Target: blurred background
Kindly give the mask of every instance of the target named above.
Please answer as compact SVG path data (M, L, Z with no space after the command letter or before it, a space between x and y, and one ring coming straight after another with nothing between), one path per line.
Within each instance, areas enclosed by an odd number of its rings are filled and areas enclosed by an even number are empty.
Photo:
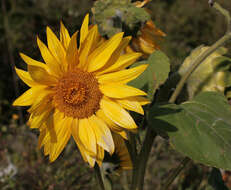
M75 190L96 189L96 182L94 178L93 171L83 161L73 141L70 142L64 151L54 163L50 164L47 158L42 155L42 151L37 149L37 132L34 130L30 130L26 123L28 117L26 109L18 109L11 106L14 99L24 92L28 88L24 84L16 75L14 69L15 65L20 68L25 69L25 65L19 56L19 52L22 52L37 60L42 60L36 44L36 34L44 41L46 40L45 36L46 26L50 26L57 35L61 19L71 34L80 28L83 19L86 13L91 11L94 1L90 0L1 0L0 9L0 125L0 190L7 190ZM155 25L165 33L166 37L161 42L161 50L165 52L170 58L172 66L172 70L176 70L191 50L202 44L209 45L213 44L219 37L223 35L226 29L224 18L209 6L206 0L153 0L145 6L148 8ZM169 144L162 139L158 138L153 148L148 167L146 177L145 190L154 189L160 189L161 182L166 178L166 174L179 163L183 156L177 153L169 147ZM205 166L192 164L179 176L171 188L175 190L192 190L205 189L210 171L211 169ZM115 181L113 189L125 189L128 187L119 185L119 183L125 183L124 179L131 174L127 173L119 174L126 177L119 177L116 174L111 176ZM217 0L221 5L231 11L231 5L230 0ZM231 187L228 174L223 171L223 177L229 187ZM230 44L228 47L230 53Z

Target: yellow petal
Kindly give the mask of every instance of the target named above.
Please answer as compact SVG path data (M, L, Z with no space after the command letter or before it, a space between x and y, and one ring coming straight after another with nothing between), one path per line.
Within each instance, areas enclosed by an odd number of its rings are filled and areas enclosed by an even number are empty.
M105 39L101 37L99 32L98 29L98 25L94 25L94 26L90 28L89 32L90 34L91 30L95 30L94 38L93 42L91 46L90 53L103 43L105 40ZM96 29L93 28L96 27Z
M79 126L79 121L76 117L75 120L74 118L71 126L71 129L72 135L75 141L78 146L81 144L81 146L83 146L80 141L79 136L79 132L78 134L79 128L78 130Z
M43 63L35 60L29 57L22 53L20 53L21 58L25 61L24 62L28 64L28 65L40 67L46 70L47 72L48 70L47 64L46 66L44 63Z
M125 84L130 81L135 79L136 78L146 69L148 65L146 64L145 64L129 69L127 69L111 73L102 75L101 76L97 76L98 82L102 84L113 83L121 83Z
M71 130L72 135L80 151L82 156L83 156L83 159L87 162L88 162L87 158L87 154L89 157L90 155L94 157L95 155L95 153L90 150L85 148L86 147L82 142L80 139L81 139L79 135L79 121L78 119L74 119L72 123Z
M34 100L33 104L31 106L27 111L30 113L37 114L37 115L42 113L48 106L52 106L51 104L52 98L51 100L51 95L50 95L52 91L44 89L43 89L39 92L39 96L37 96Z
M138 101L140 105L144 105L152 103L147 99L147 98L139 96L135 97L131 97L132 100L133 98L137 101Z
M102 109L99 109L96 113L97 117L101 118L107 125L111 130L117 132L121 132L123 129L117 125L109 118L105 115Z
M44 155L46 156L50 154L51 148L51 143L50 142L44 145Z
M88 126L90 125L88 119L80 119L79 121L78 134L79 138L85 149L89 151L91 153L93 153L92 157L93 156L97 155L96 154L96 138L94 133L91 127Z
M112 67L121 56L120 56L125 47L127 46L131 39L131 37L129 36L124 38L123 38L121 42L118 47L113 53L105 66L98 71L97 70L96 75L100 75L107 72L111 70L110 67Z
M119 157L120 163L120 167L122 167L124 169L132 169L132 163L130 157L130 155L128 151L124 141L121 137L121 136L114 133L113 134L113 139L115 143L116 151L115 149L115 154Z
M84 43L82 43L80 51L79 62L80 62L78 66L80 68L88 67L87 66L87 65L86 61L90 52L92 48L93 43L96 41L97 41L98 29L96 24L95 26L93 26L89 32L86 39L85 39Z
M57 143L58 139L57 138L57 134L55 128L54 114L54 110L52 110L46 119L45 126L46 124L45 128L46 127L48 132L50 136L50 142L53 143Z
M139 113L143 115L144 113L142 106L140 105L138 101L135 100L135 97L130 97L132 98L120 99L116 99L115 101L119 103L122 107L131 111L133 111Z
M84 19L83 23L80 30L80 48L82 43L83 43L87 36L88 32L89 17L89 14L87 14Z
M107 98L103 98L100 103L102 110L103 110L105 115L109 118L115 123L121 127L128 129L136 129L137 127L137 126L133 119L128 112L123 109L123 108L113 101L112 101Z
M71 126L71 132L75 142L76 142L76 146L77 145L82 156L85 162L87 162L86 153L86 151L84 147L80 141L78 134L79 120L76 118L75 120L74 118Z
M48 47L53 56L54 56L59 63L61 67L61 69L65 70L66 64L65 58L66 54L64 48L61 43L56 36L48 26L47 28L47 37Z
M119 71L123 69L124 69L132 64L141 56L143 55L140 53L128 53L130 54L125 54L120 56L118 60L108 68L106 69L101 73L98 74L102 75L101 74L110 72Z
M32 105L34 101L35 101L38 96L39 92L40 93L44 87L39 86L35 86L31 88L24 93L13 102L13 106L27 106Z
M56 84L57 83L57 79L53 76L48 74L48 72L44 69L40 67L36 66L28 65L28 71L32 79L38 83L42 84L43 85L47 85L52 86Z
M71 126L71 129L72 135L74 139L76 142L76 144L79 144L78 129L79 125L79 121L76 117L75 120L74 118Z
M95 160L96 162L95 158L91 157L90 155L86 154L86 158L91 168L92 167L93 168L95 164Z
M109 62L113 64L110 65L114 65L114 64L121 54L124 49L129 43L132 37L130 36L126 36L128 37L123 38L116 50L114 51L109 61Z
M38 143L38 147L39 149L44 145L42 143L47 133L46 134L46 129L42 130L41 129L39 136Z
M120 131L122 132L115 132L118 134L126 140L128 140L128 137L126 132L124 131Z
M50 51L44 43L37 37L37 43L39 48L44 61L45 61L49 69L49 72L54 75L56 76L60 76L61 75L61 71L59 63L57 61L51 53Z
M61 43L65 49L67 49L69 45L70 39L71 39L67 29L66 28L62 22L60 22L60 39Z
M54 131L56 136L56 140L57 138L57 132L59 132L60 128L59 126L63 126L64 120L64 118L63 118L61 113L60 112L56 112L53 114L54 122ZM51 141L51 135L52 135L49 131L46 125L43 126L39 129L46 132L46 134L42 140L41 138L40 147L47 144L51 143L52 139ZM57 142L57 140L55 141Z
M15 67L16 72L17 74L20 78L20 80L21 78L23 82L27 84L27 85L31 87L39 84L35 82L31 77L28 72L25 71L17 68Z
M102 45L92 52L92 53L89 57L88 63L89 61L88 68L88 72L93 72L103 67L107 62L110 58L113 52L116 50L120 43L122 39L123 35L123 33L120 33L116 34L111 38L107 41L102 44Z
M85 162L87 162L87 160L84 147L80 145L79 140L75 140L75 141L82 156Z
M48 118L53 116L53 112L54 113L52 108L48 107L47 108L47 109L39 115L35 115L31 114L29 121L30 128L41 128L43 124L44 125L45 125Z
M116 83L112 83L112 84L103 85L99 85L100 91L105 95L112 98L125 98L133 96L140 96L145 95L147 94L143 91L139 89L126 85Z
M67 51L66 58L68 65L68 70L74 70L72 69L76 68L77 65L79 60L78 57L77 41L76 37L77 39L77 36L78 32L76 32L72 35Z
M104 157L104 149L102 147L98 146L97 147L97 156L96 160L98 165L101 167Z
M95 134L96 138L96 140L97 144L107 151L111 154L113 154L114 150L114 143L112 137L111 132L105 123L101 119L94 115L93 115L89 118L89 123L91 127Z
M49 160L52 162L57 159L57 158L60 154L66 145L69 139L70 139L71 133L71 126L73 118L65 118L65 120L62 126L59 126L60 130L57 133L57 142L51 144L51 148L52 150L49 157Z
M46 128L41 129L40 127L40 133L38 143L38 148L42 148L42 146L46 145L44 144L49 144L50 142L50 135L47 130Z

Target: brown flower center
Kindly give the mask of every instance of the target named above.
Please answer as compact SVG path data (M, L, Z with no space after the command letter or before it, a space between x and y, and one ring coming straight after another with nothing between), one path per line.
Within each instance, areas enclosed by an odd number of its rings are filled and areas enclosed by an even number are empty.
M54 99L53 99L55 107L69 117L79 118L80 119L89 117L95 113L100 107L100 101L103 95L99 89L98 82L92 73L88 73L79 69L72 72L66 73L59 81L57 85L54 90L55 90Z

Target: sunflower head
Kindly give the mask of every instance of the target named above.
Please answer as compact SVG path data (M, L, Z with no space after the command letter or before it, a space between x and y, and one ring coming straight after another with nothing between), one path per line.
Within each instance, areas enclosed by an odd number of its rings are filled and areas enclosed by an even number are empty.
M44 151L45 155L49 155L50 161L54 161L63 150L72 135L85 161L93 167L96 161L101 166L105 151L112 155L114 153L115 147L111 132L111 130L125 138L126 136L126 130L133 130L137 128L136 124L127 110L133 111L143 114L142 105L149 103L144 97L147 93L126 84L140 75L147 67L145 64L131 69L126 69L132 64L142 55L139 53L130 53L122 54L123 50L128 44L131 38L129 37L123 37L123 33L118 33L107 40L103 40L98 31L97 25L89 27L89 17L87 14L80 30L80 39L79 46L77 46L77 32L70 36L65 26L61 23L59 40L49 27L47 27L47 46L37 37L37 43L44 62L37 61L29 57L24 54L20 54L22 58L27 64L27 71L16 68L17 75L31 88L14 101L13 105L18 106L31 106L28 110L30 114L29 123L30 127L39 129L40 133L38 145L40 147L44 146Z

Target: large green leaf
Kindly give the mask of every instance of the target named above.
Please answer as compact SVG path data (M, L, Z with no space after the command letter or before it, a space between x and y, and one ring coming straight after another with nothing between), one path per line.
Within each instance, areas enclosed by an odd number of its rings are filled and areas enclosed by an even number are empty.
M156 52L152 53L146 62L145 61L139 62L133 65L132 68L141 64L148 63L149 65L147 69L137 78L129 83L129 85L131 85L137 88L142 89L149 94L148 95L148 96L151 101L152 99L156 89L165 82L168 77L168 75L170 71L170 64L169 59L163 52L159 51L154 51Z
M151 126L159 130L164 130L170 138L171 145L178 151L189 157L193 160L211 166L231 170L231 111L230 106L225 98L222 94L214 92L203 92L197 96L191 101L186 102L180 105L170 104L172 105L156 106L152 107L149 114L149 122Z

